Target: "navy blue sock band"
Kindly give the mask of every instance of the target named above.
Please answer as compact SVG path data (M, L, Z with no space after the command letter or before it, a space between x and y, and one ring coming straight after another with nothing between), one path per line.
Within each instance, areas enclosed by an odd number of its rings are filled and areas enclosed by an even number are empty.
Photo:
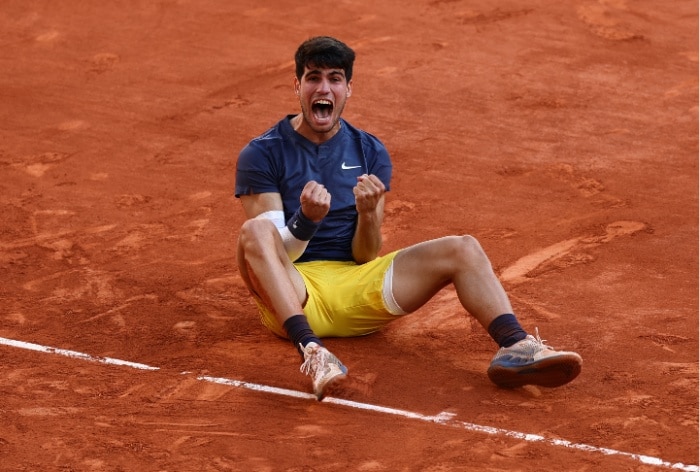
M306 316L302 314L298 315L295 315L287 319L283 324L283 326L292 342L302 357L303 359L303 352L302 347L304 347L310 342L315 342L320 345L323 346L322 342L315 334L309 325Z
M494 319L490 324L488 328L489 333L499 347L508 347L525 338L527 334L522 328L514 314L503 314Z

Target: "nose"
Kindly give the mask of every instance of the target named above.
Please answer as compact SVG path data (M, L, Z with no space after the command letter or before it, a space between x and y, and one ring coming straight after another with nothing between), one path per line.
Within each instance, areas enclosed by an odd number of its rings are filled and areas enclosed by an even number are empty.
M319 92L324 94L330 92L331 89L329 80L324 78L324 79L320 80L319 83L318 88Z

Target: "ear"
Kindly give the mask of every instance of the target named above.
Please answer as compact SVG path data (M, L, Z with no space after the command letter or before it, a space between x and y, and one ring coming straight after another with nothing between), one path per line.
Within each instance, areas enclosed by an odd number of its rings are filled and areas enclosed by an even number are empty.
M348 83L347 87L346 98L349 98L352 94L352 81L351 79Z
M300 92L300 84L299 80L298 80L295 75L294 80L294 91L297 96L299 96Z

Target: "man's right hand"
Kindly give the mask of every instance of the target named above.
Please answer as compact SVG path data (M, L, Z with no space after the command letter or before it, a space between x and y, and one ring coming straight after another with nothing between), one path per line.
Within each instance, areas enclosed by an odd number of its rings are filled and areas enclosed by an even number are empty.
M324 185L312 180L305 185L300 196L301 209L305 217L316 223L320 222L327 214L330 209L331 196Z

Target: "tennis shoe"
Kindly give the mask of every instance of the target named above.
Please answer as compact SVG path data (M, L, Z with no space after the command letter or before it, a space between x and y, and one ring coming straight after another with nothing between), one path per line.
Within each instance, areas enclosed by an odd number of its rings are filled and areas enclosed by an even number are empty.
M540 338L537 328L534 336L529 335L524 339L509 347L500 348L493 358L487 371L489 378L497 385L504 388L514 388L530 384L545 387L557 387L568 383L577 377L581 371L582 359L580 355L574 352L562 351L557 351Z
M300 368L301 372L311 377L313 386L314 393L319 401L322 399L330 385L346 377L348 370L339 359L324 347L311 341L306 347L301 346L304 354L304 361Z

